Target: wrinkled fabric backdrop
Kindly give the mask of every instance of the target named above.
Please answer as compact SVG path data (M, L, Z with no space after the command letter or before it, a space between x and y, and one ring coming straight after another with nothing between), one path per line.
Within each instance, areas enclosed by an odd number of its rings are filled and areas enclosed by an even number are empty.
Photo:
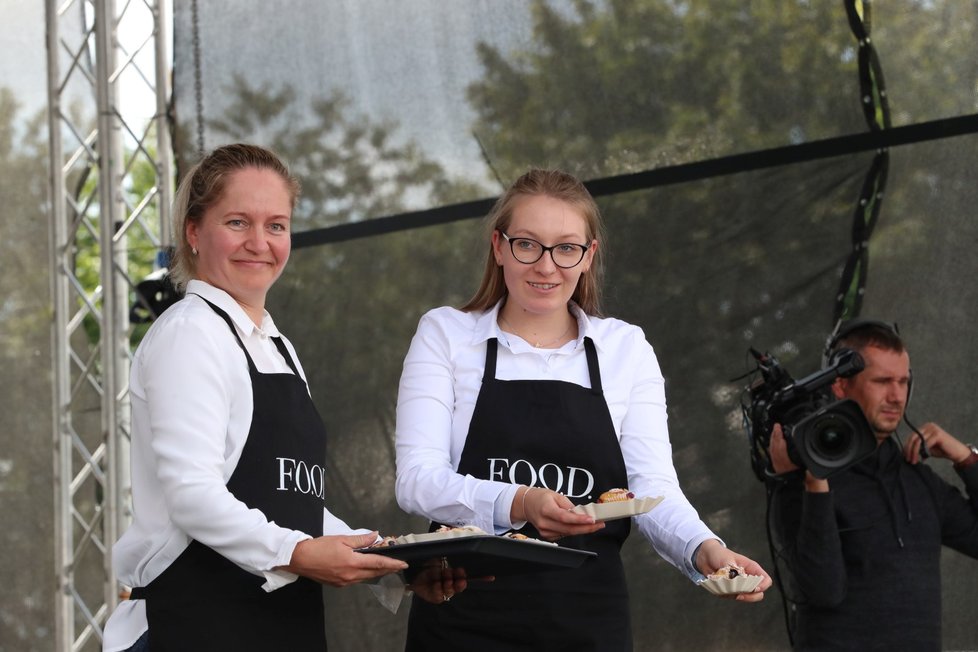
M316 403L330 430L327 504L349 523L396 535L425 529L425 521L402 513L394 500L394 410L401 363L420 315L433 306L463 303L476 288L486 247L480 212L459 210L455 220L412 229L411 212L492 199L529 165L560 167L589 181L866 133L858 73L858 48L842 1L674 2L663 0L461 0L271 0L262 3L198 2L174 0L174 141L180 169L185 170L200 150L241 139L276 148L304 181L292 262L272 293L269 309L299 351ZM705 520L726 542L770 568L763 487L751 471L740 408L751 346L774 353L796 378L815 372L833 319L868 173L878 152L858 152L717 175L695 174L597 198L607 222L605 311L643 327L665 373L674 459L684 491ZM976 225L978 136L967 135L893 147L858 287L859 315L896 321L911 349L915 392L909 414L916 423L935 420L964 441L972 441L975 420ZM4 567L0 649L46 649L50 643L51 555L25 553L51 538L49 380L37 376L48 357L44 328L16 330L9 311L0 315L8 392L2 398L11 450L0 453L0 505L5 516L4 550L27 555L30 569ZM941 0L923 4L906 0L871 5L872 40L884 77L893 127L974 114L978 108L978 3ZM780 650L788 647L780 594L774 589L760 606L718 600L689 583L634 533L626 545L636 650ZM43 312L47 273L36 260L12 267L26 240L43 247L45 218L28 201L35 185L7 183L40 146L21 136L3 155L3 230L29 214L32 229L0 237L3 293ZM391 615L363 588L325 590L331 651L395 650L403 641L408 605ZM978 564L948 550L944 553L944 649L978 649L974 619ZM394 216L382 232L352 239L334 238L332 228ZM8 113L22 135L30 115ZM949 479L950 464L934 464Z

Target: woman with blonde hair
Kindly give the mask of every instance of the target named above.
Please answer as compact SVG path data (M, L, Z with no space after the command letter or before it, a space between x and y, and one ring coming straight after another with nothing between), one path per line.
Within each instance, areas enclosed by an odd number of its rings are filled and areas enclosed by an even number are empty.
M482 281L474 297L460 309L442 306L423 315L406 357L399 387L396 430L397 500L403 509L444 525L472 524L497 535L510 530L598 554L579 568L496 578L494 583L473 585L443 608L414 601L409 621L407 650L631 650L629 606L620 550L633 521L655 550L693 581L730 564L764 577L756 591L735 596L739 601L758 601L772 581L757 563L726 548L701 520L680 489L671 457L663 377L654 353L640 327L600 315L600 284L603 238L600 211L581 181L558 170L532 169L515 181L488 215L488 252ZM626 488L637 496L665 497L654 510L633 518L604 522L570 510L613 488Z
M404 562L355 551L376 541L377 532L351 529L325 508L326 430L312 402L298 355L265 309L265 297L286 266L291 248L291 217L300 186L276 154L255 145L231 144L214 150L188 172L177 194L174 213L178 244L171 274L186 296L168 309L152 325L134 355L131 374L132 423L131 452L133 523L112 549L113 566L120 580L134 589L112 614L104 629L104 650L307 650L323 651L326 644L321 583L344 586L404 569Z

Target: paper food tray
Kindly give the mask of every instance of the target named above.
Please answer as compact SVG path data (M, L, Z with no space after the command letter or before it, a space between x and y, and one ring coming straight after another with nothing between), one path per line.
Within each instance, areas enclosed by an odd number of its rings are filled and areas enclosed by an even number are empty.
M630 500L605 503L592 503L576 506L572 511L590 515L597 521L607 521L624 518L646 513L662 502L664 496L635 498Z

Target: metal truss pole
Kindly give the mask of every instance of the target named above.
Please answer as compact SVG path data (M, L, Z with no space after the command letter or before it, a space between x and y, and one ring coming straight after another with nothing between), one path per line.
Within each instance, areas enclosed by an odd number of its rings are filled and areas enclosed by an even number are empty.
M50 170L50 251L52 304L53 428L56 599L55 616L57 650L100 649L104 623L119 599L119 587L111 566L111 546L128 523L130 514L128 373L133 331L129 317L136 282L152 270L159 251L169 244L169 210L172 191L172 157L166 116L169 99L169 17L166 0L128 0L120 11L113 0L46 0L49 106ZM125 103L141 96L155 109L152 117L133 119ZM121 89L125 81L136 83L127 87L123 103ZM132 38L141 25L146 34Z

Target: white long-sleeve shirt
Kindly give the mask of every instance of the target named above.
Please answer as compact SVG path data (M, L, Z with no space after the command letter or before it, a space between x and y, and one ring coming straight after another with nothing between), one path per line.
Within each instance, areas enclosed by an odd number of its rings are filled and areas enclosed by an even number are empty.
M248 365L226 322L199 297L204 297L228 314L260 373L293 373L271 339L281 336L302 378L306 378L291 343L280 334L267 311L259 329L230 295L202 281L190 281L185 298L165 311L147 332L132 361L130 384L132 415L131 472L134 521L112 549L112 565L120 581L129 586L146 586L156 578L196 539L248 571L265 579L264 589L270 591L296 580L296 575L274 569L290 562L295 545L311 535L270 523L261 511L250 509L225 487L236 467L251 428L253 397ZM103 650L123 650L131 646L147 627L144 599L121 602L105 626ZM364 533L368 530L354 530L324 509L324 534Z
M539 379L570 382L590 388L590 382L583 338L588 335L596 344L604 393L625 462L629 489L639 496L665 496L663 502L648 513L634 517L634 523L659 554L693 580L702 578L691 561L698 544L715 537L681 491L673 464L667 422L664 380L654 352L640 328L620 320L589 317L572 304L579 328L578 338L558 349L536 349L522 339L497 328L498 305L491 311L467 313L444 306L423 315L406 357L399 387L396 424L397 500L403 510L443 523L476 525L486 531L500 533L523 524L510 522L510 508L519 486L506 482L479 479L456 473L482 383L487 339L499 338L496 378L503 380Z

